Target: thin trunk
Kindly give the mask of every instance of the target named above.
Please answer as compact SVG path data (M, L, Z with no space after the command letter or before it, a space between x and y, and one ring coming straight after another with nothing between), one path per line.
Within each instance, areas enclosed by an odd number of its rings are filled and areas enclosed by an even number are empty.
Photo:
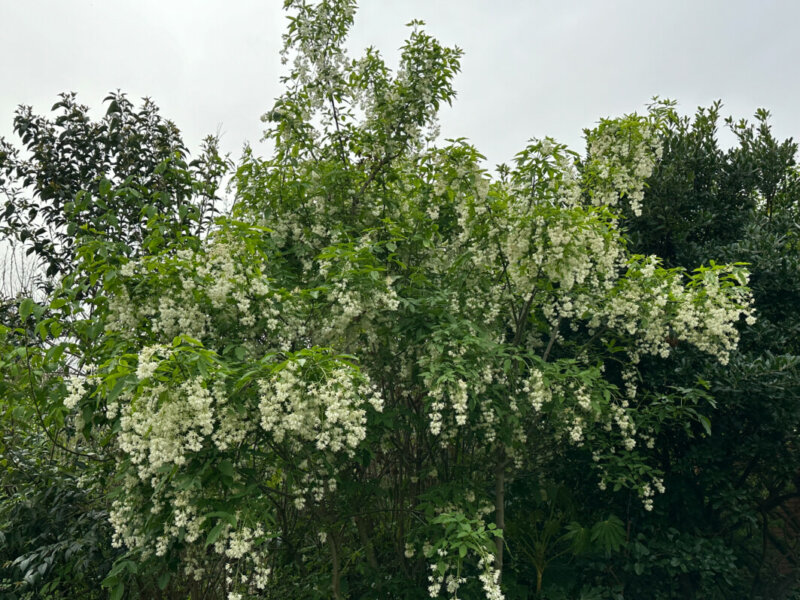
M367 524L365 522L363 517L356 516L354 519L361 543L364 547L368 565L369 565L372 570L378 571L378 564L372 543L369 537L369 532Z
M495 523L496 527L504 533L505 525L504 503L505 497L505 473L506 459L503 451L498 459L495 475L495 502L496 514ZM495 566L502 579L504 541L502 537L497 537L495 541L496 546L495 555Z
M338 543L333 533L328 533L328 540L331 551L332 563L332 586L333 598L336 600L342 600L341 591L341 584L340 579L341 575L340 570L340 559L338 549Z

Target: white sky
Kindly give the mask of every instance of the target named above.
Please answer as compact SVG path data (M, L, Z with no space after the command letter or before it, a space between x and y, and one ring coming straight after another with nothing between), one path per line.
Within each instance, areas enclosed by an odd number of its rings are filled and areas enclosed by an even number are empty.
M362 0L349 46L356 51L375 44L392 67L407 30L403 25L415 17L426 21L428 31L447 44L465 49L462 70L455 82L459 95L453 107L442 112L443 137L468 137L488 159L488 167L511 159L530 137L550 135L582 151L581 131L603 117L641 110L653 95L677 99L683 113L722 98L725 114L750 118L758 106L770 109L775 133L782 138L800 136L800 34L800 2L793 0L379 0ZM14 109L19 103L32 104L39 113L48 111L61 91L76 91L81 102L101 111L102 100L108 92L121 88L132 100L148 95L183 132L188 148L195 150L204 134L222 132L223 147L237 157L245 139L258 148L262 127L259 119L279 93L279 52L285 19L279 0L0 0L0 36L4 49L0 59L0 135L10 136Z

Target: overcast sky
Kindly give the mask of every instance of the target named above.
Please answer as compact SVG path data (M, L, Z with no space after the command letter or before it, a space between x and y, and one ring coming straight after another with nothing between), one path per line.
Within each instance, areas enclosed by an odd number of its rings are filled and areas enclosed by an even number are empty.
M371 44L379 48L393 67L411 18L424 19L427 30L448 45L458 45L466 52L456 82L458 100L441 114L443 137L468 137L488 159L488 167L511 159L530 137L550 135L582 151L582 130L601 118L641 110L653 95L676 99L684 113L721 98L725 114L749 118L759 106L772 111L774 131L781 137L800 137L800 2L793 0L561 0L362 0L349 44L354 53ZM281 34L286 20L279 0L0 0L0 135L10 135L14 109L21 102L47 112L61 91L77 91L80 101L100 110L105 93L121 88L133 99L147 95L180 127L191 150L207 133L222 133L223 147L237 156L245 140L258 148L262 127L259 119L279 93Z

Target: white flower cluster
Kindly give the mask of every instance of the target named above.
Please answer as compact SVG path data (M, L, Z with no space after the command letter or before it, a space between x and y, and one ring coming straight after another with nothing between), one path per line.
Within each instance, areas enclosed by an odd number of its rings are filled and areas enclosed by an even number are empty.
M442 412L446 406L441 388L435 387L429 391L429 398L432 400L430 404L429 422L428 427L431 434L437 436L441 434L443 421Z
M117 543L124 543L130 547L148 547L140 532L142 525L135 515L141 500L134 491L150 487L161 491L151 497L153 514L167 506L171 507L170 517L164 522L164 533L157 538L153 550L157 555L164 555L171 542L181 536L188 542L198 539L203 528L202 518L197 513L197 496L187 490L163 484L164 472L181 473L198 452L214 447L221 452L241 444L258 425L239 411L227 406L227 394L222 380L207 380L196 376L173 384L165 376L155 381L153 376L162 363L169 363L168 373L176 366L171 361L175 351L160 344L142 348L136 370L140 383L135 394L131 392L123 394L115 404L109 406L108 415L120 414L120 432L117 439L119 449L128 456L136 477L128 480L126 487L130 488L125 498L114 503L112 517Z
M533 367L530 371L529 376L523 383L522 391L527 397L535 412L542 411L542 407L552 399L552 393L550 389L545 383L542 373L539 369Z
M317 323L316 337L322 345L340 341L351 324L358 323L359 330L371 331L373 323L382 321L386 313L390 319L392 313L397 310L399 303L396 291L392 288L392 278L370 279L367 286L353 277L353 273L344 272L329 288L327 298L329 305L324 318ZM327 270L331 266L326 262L322 262L321 270ZM355 270L354 266L346 264L342 268Z
M496 569L492 566L494 555L488 555L483 557L479 560L478 567L481 571L479 578L482 584L484 592L486 596L486 600L503 600L504 598L500 585L500 577L501 573L499 569Z
M166 358L170 353L169 349L165 345L158 344L145 347L139 352L136 374L137 378L141 381L148 379L154 375L161 361L158 355L160 354L162 358Z
M67 380L67 395L63 401L64 407L70 410L75 408L86 393L86 378L81 376L76 376Z
M469 388L466 381L460 379L452 385L443 388L438 386L432 389L428 395L431 399L428 428L435 437L442 433L443 417L443 412L447 407L446 399L449 398L451 408L453 412L454 422L458 428L467 425L469 413ZM447 434L444 439L450 439ZM491 421L492 417L484 417L489 419Z
M494 394L488 392L493 384L507 385L507 379L502 370L488 363L470 373L464 367L481 356L481 349L467 344L456 345L451 348L442 349L433 341L427 346L428 353L418 357L418 366L429 373L423 378L427 406L428 430L434 436L438 437L441 446L445 447L461 433L468 432L480 434L488 444L497 438L497 428L500 423ZM461 375L450 380L437 383L438 373L441 369L459 371Z
M656 259L649 257L631 265L626 277L620 279L611 301L601 307L598 316L608 328L635 336L635 351L632 357L636 363L639 353L667 357L675 340L688 342L700 350L715 355L722 364L726 364L730 353L738 343L739 335L736 324L742 315L749 324L754 320L751 307L752 297L745 289L737 285L722 285L732 276L730 268L705 270L685 285L681 273L656 268Z
M244 441L248 435L252 433L257 427L256 420L251 418L243 411L238 410L232 406L221 406L224 398L218 395L218 404L216 408L217 425L212 435L213 442L217 449L221 451L239 447Z
M287 347L287 334L282 331L284 325L295 327L288 312L279 310L279 292L272 289L262 273L263 262L254 262L242 242L221 234L207 241L198 251L182 250L169 257L157 256L128 262L120 272L140 284L130 290L122 283L109 298L109 315L106 321L106 330L127 337L135 337L148 328L165 344L180 334L197 339L224 338L234 322L243 332L243 343L253 334L244 333L254 328L259 320L270 333L277 347Z
M189 455L200 451L213 432L216 419L215 404L224 403L224 396L220 397L220 390L210 389L201 378L193 378L186 381L175 389L159 384L143 388L135 400L122 405L120 421L121 429L118 439L120 449L127 454L142 480L147 482L164 465L182 465L186 463Z
M439 597L440 591L444 588L451 598L457 599L460 586L466 583L467 579L454 573L448 573L446 569L444 574L438 573L438 564L430 564L431 572L428 578L429 582L428 591L430 597L435 598ZM449 570L450 566L446 564L445 568Z
M231 530L229 534L223 540L216 543L215 548L219 553L233 559L240 559L252 551L254 539L264 536L264 531L261 525L257 525L254 529L249 527L242 527L236 530Z
M458 589L467 582L467 578L460 574L460 569L456 572L452 572L453 567L449 562L437 563L430 564L430 573L428 577L428 595L432 598L439 598L443 589L453 600L458 600ZM486 600L501 600L505 598L500 585L500 571L492 566L494 556L489 553L478 558L478 579L481 583ZM447 558L445 551L439 549L439 558ZM444 573L439 572L439 564L444 564Z
M617 427L622 438L622 443L626 450L631 451L636 445L635 436L637 432L636 427L631 417L631 413L628 409L627 400L621 404L613 403L609 404L609 410L612 420ZM606 423L606 429L611 430L611 423L610 421Z
M649 483L645 483L640 490L640 494L643 500L643 504L646 511L652 511L654 507L654 503L653 498L656 492L663 494L666 490L666 489L661 478L654 478L652 487ZM655 490L652 488L655 487Z
M633 213L637 216L641 214L641 205L644 195L644 183L662 154L662 147L655 127L642 118L632 116L620 121L603 121L597 129L589 133L587 138L589 158L586 171L594 176L592 200L594 205L616 206L623 197L627 200Z
M382 411L383 401L378 392L369 383L365 376L342 364L336 365L320 381L309 382L300 360L291 360L270 379L262 381L259 407L261 418L261 427L272 435L277 443L285 440L298 449L305 443L313 443L317 449L352 454L366 435L366 405L370 404L375 411Z
M463 427L467 422L468 400L468 391L467 384L462 378L456 384L453 392L451 392L451 398L454 411L456 424Z

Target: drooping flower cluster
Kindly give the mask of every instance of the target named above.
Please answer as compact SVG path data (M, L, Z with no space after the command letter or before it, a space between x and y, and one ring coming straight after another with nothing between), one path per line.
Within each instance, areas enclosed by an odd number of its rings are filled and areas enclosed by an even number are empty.
M121 410L119 444L121 450L127 454L137 470L139 477L144 481L148 480L164 466L180 466L186 463L190 455L201 451L214 432L216 419L216 406L224 402L224 391L209 389L201 378L192 378L173 389L161 383L145 389L129 402L123 402Z
M638 216L641 212L641 205L644 195L644 183L663 153L656 125L643 118L629 117L621 120L602 120L599 126L587 134L588 159L585 172L591 181L591 200L593 205L617 206L622 198L626 200L632 212Z
M371 388L366 380L354 377L355 373L344 365L336 366L322 381L309 383L301 361L290 361L270 380L262 382L259 407L261 427L279 443L287 439L293 451L300 451L306 444L313 444L319 451L352 454L365 437L366 417L365 403L369 403L375 411L381 411L384 403L377 391Z

